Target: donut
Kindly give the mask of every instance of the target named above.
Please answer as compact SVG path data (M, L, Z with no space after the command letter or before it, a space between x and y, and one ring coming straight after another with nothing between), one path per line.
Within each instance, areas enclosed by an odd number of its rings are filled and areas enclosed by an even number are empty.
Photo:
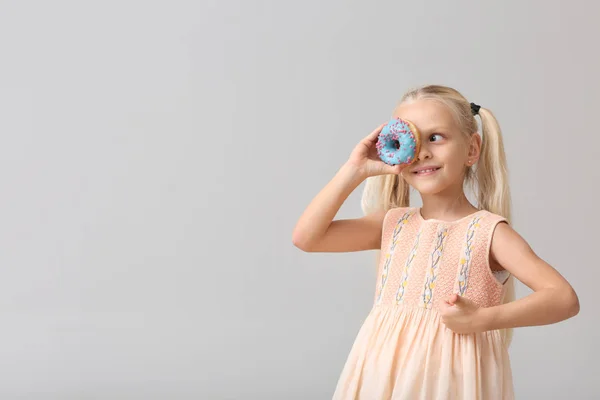
M376 144L377 152L380 159L385 163L389 165L410 164L414 162L419 151L420 147L420 135L415 125L409 121L399 118L392 118L382 129L378 136L378 140Z

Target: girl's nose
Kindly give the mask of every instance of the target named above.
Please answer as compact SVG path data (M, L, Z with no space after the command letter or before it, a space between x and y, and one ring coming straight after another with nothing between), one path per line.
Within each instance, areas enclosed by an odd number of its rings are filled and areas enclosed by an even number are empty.
M431 153L426 144L421 143L421 145L419 153L417 156L418 161L419 160L430 159L431 157Z

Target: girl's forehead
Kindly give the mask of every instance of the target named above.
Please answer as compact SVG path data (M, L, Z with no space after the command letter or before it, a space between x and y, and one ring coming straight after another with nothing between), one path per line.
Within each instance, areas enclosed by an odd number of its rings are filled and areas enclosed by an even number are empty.
M417 101L400 104L394 111L393 118L400 118L408 120L415 124L419 130L428 131L442 128L446 128L450 129L454 127L454 120L452 115L446 106L436 101L428 100L417 100Z

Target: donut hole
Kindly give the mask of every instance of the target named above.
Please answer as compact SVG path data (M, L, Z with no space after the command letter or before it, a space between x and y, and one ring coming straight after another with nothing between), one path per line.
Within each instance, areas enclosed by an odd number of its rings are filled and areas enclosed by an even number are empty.
M391 146L397 150L400 148L400 142L397 140L393 140L391 144L393 145Z

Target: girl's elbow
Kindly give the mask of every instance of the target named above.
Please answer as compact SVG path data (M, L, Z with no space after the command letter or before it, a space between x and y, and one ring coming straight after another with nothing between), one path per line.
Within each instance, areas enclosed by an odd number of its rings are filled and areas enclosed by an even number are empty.
M299 249L305 252L311 252L310 245L308 241L304 239L304 237L294 232L292 236L292 244Z
M573 298L572 312L572 316L576 316L579 313L580 309L580 305L579 300L577 295L573 290Z
M579 299L576 293L573 288L569 287L568 292L566 297L567 301L566 302L568 305L568 318L574 317L578 314L580 310L580 306Z

